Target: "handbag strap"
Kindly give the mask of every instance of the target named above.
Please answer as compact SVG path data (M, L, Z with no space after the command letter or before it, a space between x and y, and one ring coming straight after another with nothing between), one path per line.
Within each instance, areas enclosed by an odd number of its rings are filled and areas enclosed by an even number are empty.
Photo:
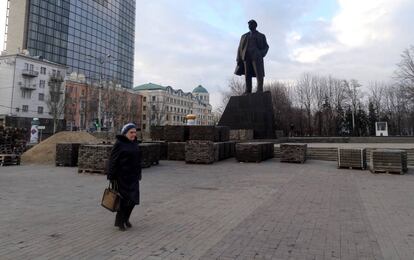
M113 180L115 181L109 181L109 183L108 187L111 189L118 191L118 185L117 181Z

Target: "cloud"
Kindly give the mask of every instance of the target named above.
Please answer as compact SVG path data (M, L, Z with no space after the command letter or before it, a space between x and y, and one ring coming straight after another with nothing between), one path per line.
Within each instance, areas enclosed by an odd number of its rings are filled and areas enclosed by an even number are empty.
M390 80L400 58L400 53L411 44L414 43L414 38L408 25L414 23L411 14L414 9L414 2L406 0L367 0L363 1L353 0L338 0L338 12L329 20L324 19L313 22L308 22L307 27L302 27L303 32L297 34L298 28L295 28L298 41L290 42L290 59L298 63L294 66L290 66L288 73L304 69L308 72L323 74L331 74L338 77L348 78L355 78L364 84L373 80Z
M322 75L327 74L348 79L355 78L363 84L373 80L389 80L399 61L401 52L414 42L414 35L411 28L413 22L414 0L337 0L334 5L331 0L298 0L294 1L278 0L197 0L158 0L156 1L137 1L134 81L134 85L151 82L191 91L200 84L207 88L211 95L211 101L213 105L221 103L220 91L226 89L228 82L234 75L236 52L241 35L247 31L247 20L254 19L259 23L258 30L266 34L270 49L265 59L266 81L297 79L303 72L312 72ZM0 31L5 28L0 24ZM4 20L0 14L0 22ZM0 45L4 41L0 38Z
M207 0L193 1L186 0L174 1L160 0L155 3L151 1L142 1L137 8L135 56L135 85L151 82L167 85L189 91L200 84L206 87L212 95L212 105L220 103L220 89L225 89L229 80L233 75L237 49L241 35L248 31L247 21L254 18L259 24L258 29L266 34L270 47L266 62L270 64L292 63L288 55L289 47L286 41L287 34L294 28L295 19L299 18L315 0L303 0L290 3L281 0L273 1L264 0L252 1L234 1ZM269 67L269 72L273 69Z

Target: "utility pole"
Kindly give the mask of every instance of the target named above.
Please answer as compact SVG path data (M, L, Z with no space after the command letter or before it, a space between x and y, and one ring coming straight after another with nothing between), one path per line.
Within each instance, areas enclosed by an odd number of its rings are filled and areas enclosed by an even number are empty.
M93 58L97 61L98 61L100 65L99 70L99 77L98 96L98 122L97 131L100 132L101 132L101 128L102 116L101 112L102 108L101 109L102 90L103 86L102 85L102 79L103 75L102 70L104 65L112 56L109 54L108 54L104 56L96 57L91 55L87 55L88 57ZM108 63L115 61L117 61L117 59L113 59L115 60L112 60Z

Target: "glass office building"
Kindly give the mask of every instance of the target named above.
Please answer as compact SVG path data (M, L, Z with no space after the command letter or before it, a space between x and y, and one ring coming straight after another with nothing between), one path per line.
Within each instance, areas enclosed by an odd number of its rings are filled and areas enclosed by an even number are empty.
M23 46L28 50L32 56L42 56L49 61L67 65L69 72L83 73L88 79L98 81L101 74L103 79L115 81L125 87L132 88L133 82L134 50L135 24L135 0L25 0L27 4L25 34Z

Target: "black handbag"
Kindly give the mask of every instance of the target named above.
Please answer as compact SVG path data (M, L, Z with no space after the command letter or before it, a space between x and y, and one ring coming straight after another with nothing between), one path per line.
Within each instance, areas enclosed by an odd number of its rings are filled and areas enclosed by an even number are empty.
M102 206L112 212L116 212L118 211L120 207L121 197L120 193L118 192L118 188L116 182L112 182L112 186L110 181L109 185L104 191L101 203L101 207Z

